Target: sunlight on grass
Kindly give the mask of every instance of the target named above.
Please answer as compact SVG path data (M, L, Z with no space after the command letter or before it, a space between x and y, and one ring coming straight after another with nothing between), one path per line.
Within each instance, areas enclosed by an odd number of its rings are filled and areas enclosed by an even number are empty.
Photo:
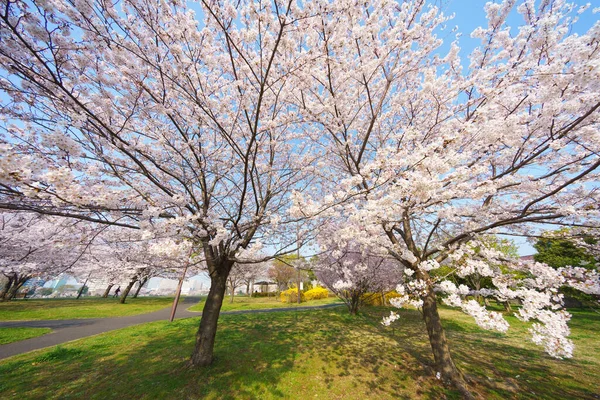
M40 328L18 327L10 328L0 328L0 345L11 343L36 337L49 333L52 331L50 328Z
M16 300L0 303L0 321L23 320L46 320L92 318L101 318L127 316L156 311L167 307L173 302L173 298L163 297L142 297L127 299L126 304L120 304L117 298L49 299L38 299Z
M381 317L390 311L383 308L367 308L361 315L352 317L342 307L334 309L261 314L223 315L220 321L215 350L216 361L206 369L187 369L186 362L192 350L198 318L178 320L173 323L161 321L128 328L0 361L0 398L16 397L32 399L59 398L63 399L78 398L107 399L115 398L260 399L295 398L300 394L306 398L339 399L355 398L386 399L408 398L425 399L458 398L457 393L441 386L435 378L429 346L420 314L414 310L401 311L402 318L392 327L382 327ZM587 312L575 312L572 325L577 349L573 360L553 360L527 339L525 325L519 322L505 335L480 330L469 317L450 309L441 309L456 362L470 378L473 390L483 398L496 399L514 398L547 399L565 398L592 399L598 392L597 377L600 373L598 330L600 326L600 316Z
M307 302L303 302L299 305L296 303L282 303L279 299L279 297L257 297L235 296L233 303L228 296L224 301L221 311L229 311L246 310L280 308L288 308L314 306L337 303L342 303L337 297L331 297L324 299L312 300ZM204 299L202 301L188 309L190 311L201 312L204 306Z

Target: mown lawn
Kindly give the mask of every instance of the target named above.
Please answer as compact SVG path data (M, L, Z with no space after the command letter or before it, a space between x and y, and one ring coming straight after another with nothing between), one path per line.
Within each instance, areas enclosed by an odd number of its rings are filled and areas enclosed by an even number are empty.
M6 344L19 341L28 339L43 335L51 332L53 330L49 328L40 328L18 327L13 327L9 328L0 328L0 345Z
M299 305L296 303L283 303L279 300L279 296L275 297L257 297L235 296L232 303L230 297L226 297L222 306L221 311L232 311L258 309L283 308L288 308L314 306L336 303L342 303L337 297L332 297L304 302ZM202 311L204 304L204 298L201 302L187 309L190 311Z
M173 298L163 297L128 298L125 304L120 304L117 298L49 299L36 299L16 300L0 303L0 321L29 320L47 320L64 319L97 318L116 317L133 315L155 311L169 306L173 302Z
M384 327L378 322L387 311L381 308L369 308L361 315L353 318L342 307L333 309L261 314L225 315L221 317L215 351L216 359L212 366L202 369L186 369L186 362L192 350L198 318L140 325L0 361L0 398L14 397L33 399L62 398L122 399L255 399L298 398L337 399L430 399L459 398L457 393L441 386L430 366L432 359L420 314L413 310L401 311L402 317L393 329ZM526 327L520 322L506 335L482 331L469 318L456 311L442 309L457 364L467 373L476 394L487 399L523 398L528 399L596 399L599 392L600 360L600 314L576 311L571 325L576 346L575 357L569 360L556 360L547 356L524 335Z

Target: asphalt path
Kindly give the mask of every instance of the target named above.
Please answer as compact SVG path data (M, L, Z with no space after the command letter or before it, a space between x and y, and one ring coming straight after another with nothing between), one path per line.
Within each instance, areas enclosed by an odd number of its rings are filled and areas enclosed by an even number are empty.
M53 329L52 332L41 336L0 346L0 360L16 355L52 346L102 333L135 325L162 320L166 320L170 317L171 307L153 312L130 316L110 318L101 318L58 320L12 321L0 322L0 328L23 327L31 327L40 328L45 327ZM307 306L251 310L224 311L219 314L238 314L263 313L310 310L337 307L342 304L337 303L320 306ZM179 303L175 319L186 318L201 316L201 312L191 312L186 309L199 302L201 298L186 297Z

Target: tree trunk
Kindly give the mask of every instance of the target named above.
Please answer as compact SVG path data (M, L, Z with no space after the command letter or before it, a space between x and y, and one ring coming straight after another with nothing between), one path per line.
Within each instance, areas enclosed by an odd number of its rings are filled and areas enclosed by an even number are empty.
M230 286L231 294L230 303L233 303L234 302L235 290L233 286Z
M8 291L4 298L5 301L7 301L11 300L16 297L16 295L21 285L16 282L13 282L13 284Z
M27 275L26 277L16 278L13 280L13 284L10 288L5 296L4 300L11 300L16 297L17 294L19 290L29 278Z
M511 305L510 305L509 301L507 301L503 302L503 303L505 310L505 311L510 312L512 311Z
M11 288L14 281L14 278L10 277L7 277L8 280L5 285L4 283L2 290L0 292L0 301L4 301L8 300L8 294Z
M89 274L84 283L78 292L76 299L79 299L81 296L84 290L89 279Z
M102 294L102 298L108 298L108 296L110 292L110 291L114 285L115 284L109 284L106 289L103 295Z
M124 304L127 297L131 289L137 280L138 279L132 279L123 292L123 293L120 299L120 303L123 304Z
M433 352L436 368L436 373L439 372L441 377L446 383L450 383L459 390L464 398L469 399L473 398L472 394L468 391L467 385L462 374L455 365L452 359L448 344L438 311L436 300L436 296L431 285L428 285L426 293L422 298L423 302L423 315L425 322L431 347Z
M133 298L137 298L138 295L141 289L146 283L148 280L148 278L144 278L143 280L139 281L139 285L135 292L133 296Z
M359 309L361 293L357 291L356 291L350 296L350 300L348 304L349 311L351 315L357 315Z
M195 348L188 365L195 367L211 365L213 358L213 353L219 315L227 287L227 278L230 270L233 263L226 261L220 265L210 274L211 278L211 284L209 292L205 302L199 327L196 336Z

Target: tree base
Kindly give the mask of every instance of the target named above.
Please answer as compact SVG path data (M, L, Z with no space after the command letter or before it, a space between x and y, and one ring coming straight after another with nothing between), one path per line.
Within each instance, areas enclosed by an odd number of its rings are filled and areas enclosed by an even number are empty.
M212 364L214 360L214 356L205 356L193 354L187 364L188 368L197 368L206 367Z

